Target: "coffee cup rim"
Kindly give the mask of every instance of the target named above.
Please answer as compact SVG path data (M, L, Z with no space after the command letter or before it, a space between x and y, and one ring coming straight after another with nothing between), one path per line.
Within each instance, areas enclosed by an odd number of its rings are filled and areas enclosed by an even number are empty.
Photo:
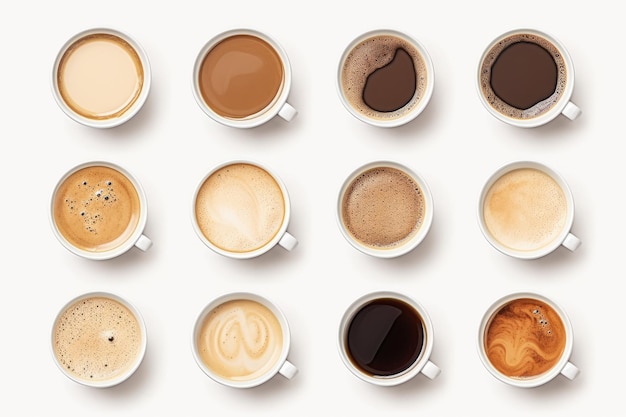
M378 160L366 163L353 170L345 179L340 188L336 202L336 219L338 223L339 229L342 235L350 245L365 254L380 258L394 258L407 254L419 246L428 235L432 225L434 216L434 201L431 190L423 176L403 163L390 160ZM376 249L360 243L350 235L343 224L342 215L343 198L350 184L362 173L371 169L385 167L397 169L410 176L420 187L423 196L426 209L425 209L423 222L418 231L410 241L403 245L390 249Z
M545 256L553 252L561 246L571 232L574 220L575 208L574 198L571 189L563 176L558 172L546 164L531 160L519 160L506 163L494 171L483 184L478 202L477 213L479 227L483 235L490 245L502 253L518 259L529 260L537 259ZM506 174L517 169L523 169L526 168L536 169L551 177L559 186L565 195L567 206L567 216L565 225L557 237L549 244L534 250L524 251L506 247L498 242L489 232L484 222L483 210L485 198L491 187L496 181Z
M282 366L287 360L291 346L291 333L289 323L283 311L276 303L265 296L255 292L243 291L235 291L222 294L210 300L201 310L196 316L193 327L191 336L191 346L192 354L196 363L203 373L213 380L225 386L236 388L252 388L260 385L272 379L275 375L279 373ZM276 361L272 368L262 375L254 379L242 381L237 381L226 378L216 374L210 370L208 366L204 363L198 351L197 340L203 324L208 314L217 307L227 302L237 300L248 300L256 302L264 306L270 310L279 322L282 330L283 343L280 357Z
M521 290L502 296L493 302L483 314L478 330L477 347L479 357L484 366L496 379L513 386L524 388L534 388L545 384L559 375L569 362L573 349L574 338L573 329L570 319L566 312L561 306L552 299L535 291L527 290ZM515 300L523 299L526 298L533 299L547 304L554 309L561 319L565 328L566 336L565 348L558 362L549 371L531 378L519 379L509 377L498 371L490 362L484 349L484 335L495 314L505 305Z
M282 45L271 35L258 29L252 28L233 28L219 33L207 40L197 54L193 67L191 83L193 97L201 110L213 120L226 126L238 128L251 128L259 126L267 122L277 116L283 106L287 101L290 93L292 82L292 70L288 54ZM216 112L204 101L198 84L199 80L200 69L204 60L209 52L220 42L236 35L249 35L260 39L266 42L276 51L280 58L283 66L283 81L280 93L276 96L268 106L259 112L248 116L244 118L229 118L221 115Z
M145 104L150 93L152 80L152 74L150 62L147 52L139 42L132 36L126 32L121 30L109 27L95 27L93 28L85 29L71 36L62 46L59 50L56 56L52 67L51 80L51 87L55 101L60 109L71 119L85 126L96 128L104 129L116 127L125 123L135 116ZM99 120L80 115L70 108L60 94L58 82L58 70L65 53L70 47L78 41L90 35L98 35L96 34L112 35L120 38L129 44L136 52L141 62L143 75L143 83L141 91L134 104L118 117Z
M434 328L430 317L424 306L414 298L404 293L391 290L376 290L362 295L357 298L345 309L340 321L338 332L337 345L339 353L343 363L350 372L361 380L375 385L384 386L395 386L407 382L419 374L429 361L433 350L434 342ZM394 299L405 303L415 310L421 320L424 332L424 341L422 350L419 356L410 367L398 374L386 377L378 377L370 375L360 371L350 360L347 352L346 339L346 333L350 323L356 314L362 307L371 302L380 299Z
M53 361L62 373L71 380L85 386L97 388L108 388L118 385L127 380L135 373L142 363L147 349L147 328L143 316L137 307L125 298L112 292L102 291L90 291L74 297L65 303L58 311L52 324L50 349L52 354ZM54 349L54 342L55 328L58 321L62 314L71 306L82 300L97 297L110 299L121 304L127 308L136 319L140 328L142 340L140 349L134 364L123 374L117 377L100 381L91 381L74 375L68 372L62 364L57 359Z
M542 30L526 27L512 29L500 34L491 41L485 48L482 53L478 62L475 86L477 90L480 101L492 116L501 121L513 126L525 128L539 127L553 120L562 113L572 97L575 81L575 73L574 64L570 54L563 43L552 35ZM551 109L547 112L541 115L527 119L516 119L503 114L492 107L482 93L481 82L481 71L482 63L488 55L491 49L504 39L517 34L528 34L544 38L550 42L560 51L567 68L567 83L562 95Z
M106 260L114 258L123 254L131 249L143 235L147 223L148 209L148 203L144 188L136 177L127 170L119 165L108 161L100 160L93 160L95 161L84 162L77 165L65 172L57 182L55 186L50 199L49 214L49 219L54 235L65 248L74 254L90 260ZM140 207L138 223L133 233L128 239L118 246L109 250L101 252L95 252L84 250L73 245L65 238L59 230L54 219L54 205L56 195L63 183L73 174L82 169L101 166L116 170L123 175L130 181L138 195Z

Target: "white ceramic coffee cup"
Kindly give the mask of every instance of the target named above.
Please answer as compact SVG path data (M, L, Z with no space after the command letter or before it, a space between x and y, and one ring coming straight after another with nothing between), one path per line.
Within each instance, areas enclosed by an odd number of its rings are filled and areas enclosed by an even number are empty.
M291 337L289 325L285 315L274 302L258 294L247 292L234 292L219 296L208 303L198 315L194 323L191 341L192 354L197 364L202 371L213 380L223 385L236 388L252 388L267 382L278 373L287 379L291 379L297 374L298 370L292 363L287 360L291 345ZM230 378L215 371L203 360L202 353L204 342L201 337L204 324L206 320L214 310L225 303L234 302L242 300L258 303L267 308L278 322L282 339L282 347L278 356L271 365L263 373L252 378L242 377ZM260 328L255 321L265 321L264 318L254 315L249 315L244 318L250 320L254 329ZM241 328L245 327L246 322L239 322L236 327ZM245 339L245 335L239 335L238 339ZM243 317L237 313L238 318Z
M248 160L232 160L221 163L210 170L202 179L197 186L193 197L191 218L193 227L197 235L204 244L215 252L224 256L236 259L247 259L259 256L267 252L275 246L278 245L290 252L298 245L297 239L287 231L291 216L291 207L290 198L286 187L282 179L269 168L261 163ZM280 189L281 194L284 205L284 215L281 223L276 233L261 246L257 248L249 250L231 250L219 246L208 238L203 232L198 220L198 213L199 197L204 184L218 171L228 167L239 165L249 165L257 168L269 175ZM230 212L230 221L235 222L244 220L241 218L234 218L234 211L227 208L223 209ZM248 191L254 191L257 187L242 187ZM229 200L225 203L230 204Z
M391 291L376 291L362 296L357 299L346 309L340 322L338 336L338 351L343 362L350 372L363 381L380 386L394 386L407 382L420 373L430 379L435 379L441 372L440 368L430 360L434 342L434 329L428 313L422 305L407 295ZM418 356L407 369L392 375L374 375L361 369L353 361L349 352L348 334L354 318L365 306L377 300L385 300L387 299L396 300L406 305L414 311L420 322L415 325L420 326L423 334L423 342Z
M97 260L105 260L117 257L125 253L135 246L142 251L146 251L152 247L152 240L143 234L146 226L148 210L146 194L141 184L136 177L119 165L106 161L92 161L80 164L66 172L57 183L52 194L49 213L50 222L55 236L64 247L71 252L86 259ZM103 251L96 251L86 250L71 243L63 234L60 230L55 221L54 211L55 199L60 188L67 179L73 174L83 169L98 166L106 167L114 170L118 172L129 180L137 194L139 202L139 216L137 225L131 235L117 246L111 249Z
M478 355L485 368L497 379L514 387L529 388L536 387L543 385L552 380L560 374L570 380L576 379L580 369L570 362L573 346L573 330L571 322L563 308L550 299L540 294L529 291L522 291L509 294L498 299L486 310L481 320L478 332ZM549 370L536 376L520 377L514 377L506 375L494 366L487 355L486 346L486 334L493 319L497 312L513 300L528 299L535 300L540 304L547 304L558 315L561 320L565 334L564 349L557 361ZM538 318L538 325L551 326L550 322L543 318ZM533 314L540 314L539 309Z
M547 255L562 246L573 252L581 245L581 240L571 232L574 219L574 199L570 188L561 174L544 164L534 161L515 161L506 164L497 169L487 180L483 185L478 204L478 221L481 232L489 243L496 249L502 253L520 259L535 259ZM491 231L485 216L486 199L493 185L505 175L517 170L525 169L536 170L546 175L554 181L559 188L552 187L555 192L563 198L561 202L565 205L564 209L566 213L562 216L562 227L555 233L553 239L536 247L525 247L504 243L504 238L499 238ZM529 199L538 198L539 193L535 194L534 190L526 189L532 193L518 191L512 194L515 208L510 213L516 216L509 216L516 220L522 219L526 220L530 218L534 219L546 213L527 209L532 207ZM529 224L520 221L520 226ZM527 226L524 230L531 230ZM540 200L537 204L546 201Z
M491 42L485 49L478 63L478 71L476 79L476 84L480 100L489 113L499 120L514 126L526 128L538 127L551 121L561 114L571 120L575 120L581 113L581 109L570 100L573 94L575 75L573 62L569 53L563 44L559 40L544 32L535 29L523 28L509 31L500 35ZM495 56L489 52L509 37L522 34L526 35L531 39L534 37L542 38L554 45L559 52L564 62L566 74L566 84L556 103L551 105L549 111L543 113L537 116L522 119L512 117L504 113L497 110L491 103L491 101L502 102L494 93L492 98L487 98L484 93L482 84L485 82L481 70L485 61Z
M368 124L379 127L395 127L403 125L413 120L426 108L433 94L435 80L434 67L428 51L418 40L407 34L396 30L388 29L376 29L362 34L350 42L343 52L339 61L336 84L338 94L343 105L354 117ZM388 113L378 112L372 109L371 112L377 114L377 117L371 117L360 111L351 104L342 86L343 82L343 70L347 59L355 48L367 41L378 36L389 36L399 38L408 44L419 55L419 59L423 66L417 76L421 79L417 83L423 83L422 89L419 85L415 94L419 94L421 89L421 97L414 97L412 108ZM401 112L400 116L391 116L391 114Z
M141 45L132 37L126 33L112 28L92 28L80 32L71 37L61 48L54 62L52 74L52 89L55 100L62 111L69 117L75 121L86 126L97 128L111 128L125 123L137 114L147 100L150 90L152 77L150 63L147 54ZM70 50L80 41L98 35L112 36L122 40L136 53L140 63L134 63L139 73L137 82L141 82L141 88L139 92L130 103L125 103L125 110L103 117L93 117L77 112L63 97L59 86L60 68L66 53ZM112 83L118 82L120 77L109 77L105 74L99 74L100 77L106 77L106 79L98 79L97 82L111 89ZM120 50L124 50L127 46L120 46ZM123 65L129 65L125 60ZM96 90L91 94L98 94ZM94 100L90 95L89 100Z
M132 376L142 363L147 347L147 334L145 322L139 310L132 304L118 295L99 291L86 293L76 297L65 304L59 311L53 323L51 335L51 349L53 360L61 372L70 379L82 385L98 388L107 388L120 384ZM92 328L86 324L74 323L76 327L64 325L64 332L75 332L74 339L72 345L84 345L84 349L75 356L71 358L71 352L66 352L64 358L67 362L61 360L57 354L56 328L62 319L66 310L84 301L93 298L104 298L121 305L134 317L133 327L137 327L139 340L135 357L130 362L124 370L108 378L96 379L80 376L69 369L71 363L79 367L82 361L89 366L99 364L98 351L92 350L107 344L106 338L113 338L124 333L122 329L116 327L117 323L110 328L100 328L97 324ZM119 322L120 312L114 312L112 321ZM96 317L97 321L104 321L107 317ZM113 350L107 354L113 354Z
M197 103L204 113L214 120L224 125L239 128L252 128L263 124L277 116L288 122L292 120L297 114L297 110L287 102L292 82L292 71L288 56L284 48L272 37L265 33L252 29L241 28L225 31L211 38L201 49L198 54L193 68L192 81L192 92ZM202 95L200 87L200 75L203 62L210 51L221 42L236 35L246 35L256 37L268 43L278 54L281 60L283 69L283 82L277 94L269 105L257 113L245 117L237 118L226 117L218 113L207 104Z
M434 204L432 195L429 187L424 177L405 165L394 161L382 160L367 163L359 167L349 174L342 185L338 194L336 209L336 217L340 231L346 240L355 248L365 254L381 258L394 258L406 254L416 248L426 237L432 225L434 213ZM424 204L421 224L416 232L408 239L404 242L392 247L377 247L358 240L348 229L343 219L344 213L344 209L343 205L345 196L353 182L366 172L379 168L389 168L401 171L410 178L420 189Z

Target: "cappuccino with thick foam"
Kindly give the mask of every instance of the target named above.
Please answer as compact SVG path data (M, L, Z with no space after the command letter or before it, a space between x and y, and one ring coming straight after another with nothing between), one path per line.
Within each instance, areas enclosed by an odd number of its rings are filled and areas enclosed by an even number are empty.
M484 338L484 349L488 359L492 366L505 376L518 379L533 378L550 371L560 360L565 350L567 338L566 329L562 319L552 306L544 301L528 298L521 298L509 302L494 313L485 331Z
M61 311L54 324L52 337L53 351L58 363L71 378L84 381L88 384L100 384L110 380L122 378L137 367L143 356L144 334L138 317L125 305L118 300L102 295L96 295L78 299Z
M281 323L270 309L257 301L245 299L238 299L225 302L212 310L206 315L197 332L196 349L201 360L212 373L222 378L234 381L249 381L265 376L276 364L282 355L283 347L283 333Z
M533 168L518 168L504 174L491 185L484 198L482 212L484 224L488 232L500 245L516 251L534 251L551 245L563 232L568 220L568 202L564 191L554 178L539 169Z
M234 163L218 169L207 177L197 191L194 214L196 223L201 232L210 243L224 251L236 253L252 252L265 246L275 238L284 224L287 210L283 191L277 180L266 170L256 165L248 163Z

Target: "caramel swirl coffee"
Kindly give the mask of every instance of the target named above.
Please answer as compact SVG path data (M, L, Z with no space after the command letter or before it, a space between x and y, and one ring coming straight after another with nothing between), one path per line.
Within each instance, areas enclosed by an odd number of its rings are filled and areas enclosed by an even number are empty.
M560 361L565 350L567 338L565 326L559 314L546 302L529 298L521 298L509 302L496 311L488 324L484 337L484 349L488 359L494 368L507 377L523 379L536 377L549 371Z

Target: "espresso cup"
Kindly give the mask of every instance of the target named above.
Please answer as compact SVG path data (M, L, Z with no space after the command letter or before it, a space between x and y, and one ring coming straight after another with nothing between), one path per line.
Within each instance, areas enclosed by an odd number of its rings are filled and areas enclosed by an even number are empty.
M359 36L348 45L340 58L337 76L337 88L342 104L356 118L371 125L381 127L395 127L406 124L417 117L426 107L432 95L434 87L434 68L430 57L425 47L415 39L408 35L395 30L381 29L367 32Z
M485 367L494 377L503 382L516 387L528 388L540 386L561 375L572 381L578 375L579 369L569 361L573 346L573 332L571 322L563 309L553 301L542 295L530 292L520 292L507 295L494 302L485 313L481 321L478 333L478 354Z
M394 386L408 381L420 373L433 380L440 374L440 368L430 361L434 338L433 326L427 312L421 304L406 295L389 291L378 291L361 296L347 308L340 322L338 337L338 350L343 362L350 372L363 381L380 386Z
M487 46L479 61L477 79L478 95L485 108L496 118L513 126L529 128L546 124L561 114L572 120L576 119L582 112L571 100L574 86L574 67L570 55L562 43L550 35L534 29L516 29L500 35Z
M53 359L62 373L72 380L86 386L101 388L112 387L125 381L138 369L144 357L147 345L146 326L138 309L120 296L104 292L91 292L77 297L68 302L57 314L52 328L51 343Z
M368 255L383 258L394 258L410 252L422 242L429 232L433 219L434 207L432 195L426 181L416 172L401 164L390 161L376 161L365 164L353 171L345 180L339 192L336 209L338 225L343 236L354 248Z
M494 248L507 255L521 259L535 259L545 256L562 246L574 252L581 244L581 240L571 232L574 218L574 201L571 191L564 178L554 170L543 164L532 161L516 161L504 165L494 172L485 183L479 198L478 211L479 227L485 238Z
M196 319L192 334L192 353L197 364L204 373L215 381L226 386L237 388L250 388L263 384L279 373L289 380L296 375L298 370L287 358L290 349L291 339L288 322L284 314L273 302L257 294L242 292L234 292L217 297L205 306Z
M87 259L104 260L116 257L135 247L146 252L152 245L152 241L143 234L147 220L147 198L139 181L125 169L113 163L101 161L82 163L68 171L57 184L51 197L50 220L54 234L61 244L72 253Z
M195 232L203 243L218 254L237 259L247 259L262 255L278 244L289 252L297 246L297 241L287 230L291 215L290 199L286 187L281 179L268 168L256 162L241 160L235 160L219 164L203 177L196 189L192 205L192 222Z
M95 28L80 32L69 39L60 50L53 65L52 80L53 95L58 105L65 114L75 121L84 125L97 128L109 128L117 126L131 119L143 106L149 94L151 82L151 70L147 54L138 42L127 34L110 28Z
M234 29L219 34L209 40L202 48L198 54L193 68L192 89L195 100L204 113L214 120L227 126L242 128L256 127L271 120L277 115L286 121L291 121L298 112L287 101L292 81L291 68L287 53L276 40L264 33L250 29Z

